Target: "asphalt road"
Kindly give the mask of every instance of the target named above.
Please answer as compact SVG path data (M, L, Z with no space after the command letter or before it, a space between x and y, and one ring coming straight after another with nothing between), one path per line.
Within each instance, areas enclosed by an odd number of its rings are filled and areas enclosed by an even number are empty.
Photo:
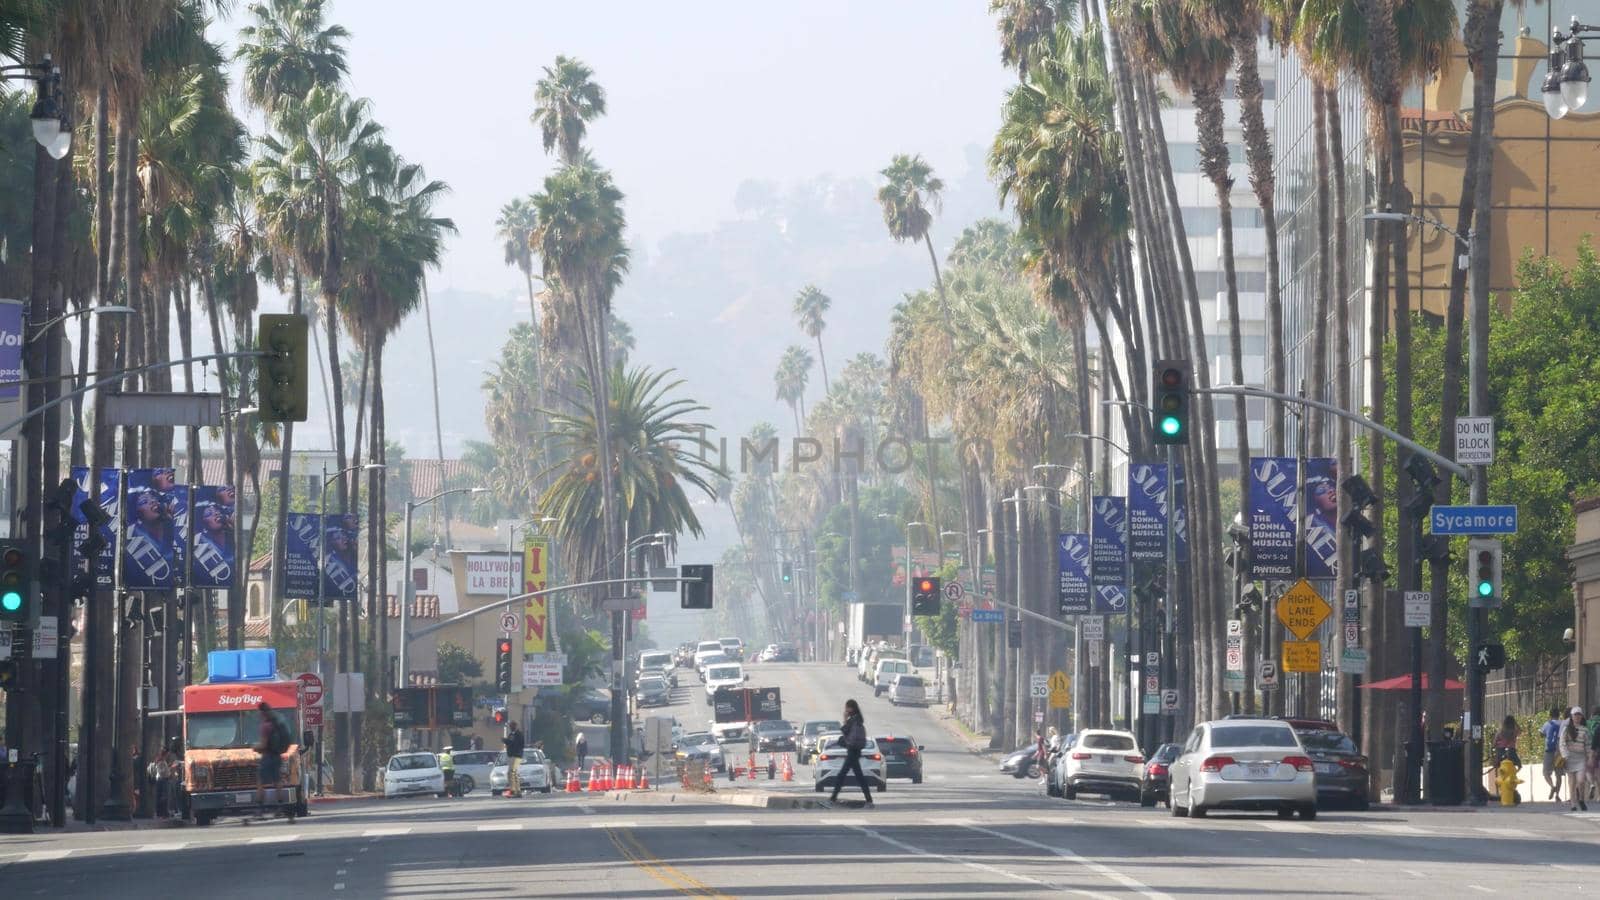
M848 695L862 702L870 733L911 733L927 747L925 784L894 783L875 809L767 810L722 802L752 788L718 782L718 797L664 803L565 795L508 800L477 794L458 800L369 801L322 807L303 820L122 831L0 837L0 883L6 897L564 897L1043 897L1066 893L1103 897L1209 895L1232 896L1562 896L1593 889L1600 880L1600 812L1573 815L1544 803L1512 810L1326 812L1313 823L1225 813L1195 822L1129 804L1047 799L1035 784L999 775L994 759L972 753L929 710L893 709L860 687L843 665L752 666L752 685L781 687L790 718L832 716ZM812 794L807 768L791 784L760 782L758 789ZM692 695L677 709L706 719L704 702Z

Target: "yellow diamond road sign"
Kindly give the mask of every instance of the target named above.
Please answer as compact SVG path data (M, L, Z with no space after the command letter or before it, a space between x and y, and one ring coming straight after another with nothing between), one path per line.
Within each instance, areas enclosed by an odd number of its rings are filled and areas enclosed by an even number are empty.
M1070 677L1063 671L1058 670L1051 675L1048 683L1049 689L1049 706L1053 709L1063 709L1071 707L1071 700Z
M1332 609L1307 580L1302 578L1276 602L1277 618L1297 639L1304 641L1316 630L1331 613Z

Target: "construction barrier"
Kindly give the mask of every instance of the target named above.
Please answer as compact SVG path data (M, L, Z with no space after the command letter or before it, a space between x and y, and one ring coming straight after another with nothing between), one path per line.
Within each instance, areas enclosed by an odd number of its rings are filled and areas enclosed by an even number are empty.
M597 763L591 766L588 782L588 790L591 792L602 792L604 789L603 784L602 767Z
M565 791L569 793L576 793L581 792L582 788L576 767L568 769L568 776L566 784Z

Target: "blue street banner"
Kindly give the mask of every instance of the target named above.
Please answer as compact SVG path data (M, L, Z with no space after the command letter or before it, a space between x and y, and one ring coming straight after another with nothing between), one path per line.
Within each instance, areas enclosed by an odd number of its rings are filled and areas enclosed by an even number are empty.
M24 320L24 304L21 300L0 300L0 400L16 400L21 398L21 385L17 383L23 380Z
M181 587L188 586L187 564L189 553L190 531L192 509L191 502L192 496L191 485L175 484L168 493L167 501L175 526L173 557L174 561L176 585Z
M1173 515L1173 538L1176 560L1181 563L1188 561L1187 515L1187 502L1185 473L1182 464L1174 464L1174 489L1175 507Z
M1059 612L1064 615L1076 615L1089 613L1092 607L1091 598L1091 558L1092 554L1090 536L1082 533L1061 533L1058 538L1058 594Z
M1134 562L1145 561L1163 562L1166 556L1167 472L1166 464L1137 464L1130 467L1128 494L1128 545L1130 557Z
M323 518L322 527L324 538L328 543L324 558L323 576L325 580L325 598L352 601L358 597L357 572L357 549L359 529L359 517L353 514L330 515Z
M77 547L89 538L89 523L80 506L90 497L92 488L102 510L109 518L109 523L99 529L103 548L91 562L97 588L113 588L117 542L116 531L121 518L121 504L119 500L119 471L113 468L104 468L99 471L100 477L91 485L87 466L72 467L71 476L77 484L71 515L74 526L72 545L72 571L84 570L84 562Z
M123 482L124 514L121 546L122 587L131 590L161 590L174 588L178 583L175 556L178 539L170 494L174 486L172 469L128 469Z
M1119 614L1127 611L1127 509L1126 498L1118 496L1093 496L1092 501L1091 541L1092 545L1092 580L1094 587L1094 612L1098 614Z
M1248 483L1250 516L1249 526L1252 554L1251 578L1286 578L1294 575L1296 528L1295 518L1297 483L1297 460L1293 457L1251 457Z
M1305 560L1305 577L1312 579L1328 579L1337 577L1338 522L1337 513L1339 476L1336 458L1316 457L1305 460L1305 488L1302 506L1302 532L1306 547Z
M234 539L234 520L237 494L231 485L202 485L192 488L193 503L189 518L193 551L192 586L198 588L228 588L232 583L236 558Z
M281 589L281 599L317 599L318 551L321 539L321 516L314 513L289 513L285 518L286 533L285 548L284 577Z

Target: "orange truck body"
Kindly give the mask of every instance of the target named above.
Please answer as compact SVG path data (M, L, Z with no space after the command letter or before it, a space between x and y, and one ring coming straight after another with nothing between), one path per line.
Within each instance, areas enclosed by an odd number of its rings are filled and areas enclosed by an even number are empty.
M309 784L301 745L305 704L303 684L296 680L196 684L183 689L184 745L182 779L188 808L197 824L206 824L219 815L281 814L291 816L304 814ZM265 786L264 800L258 800L260 754L254 749L259 731L258 704L267 701L289 729L292 744L282 758L278 784ZM226 747L196 746L190 740L195 717L218 714L239 714L238 737Z

